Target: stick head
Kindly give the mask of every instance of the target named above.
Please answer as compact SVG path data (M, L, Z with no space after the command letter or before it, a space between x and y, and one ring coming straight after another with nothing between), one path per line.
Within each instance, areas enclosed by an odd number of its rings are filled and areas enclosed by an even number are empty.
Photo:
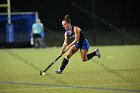
M40 71L40 75L42 75L42 71Z
M45 72L41 71L40 70L40 75L45 75Z

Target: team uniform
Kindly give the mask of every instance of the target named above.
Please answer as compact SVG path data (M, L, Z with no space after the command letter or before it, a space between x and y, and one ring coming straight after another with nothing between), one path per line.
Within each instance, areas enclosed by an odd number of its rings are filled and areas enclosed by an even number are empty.
M76 48L81 49L88 50L89 48L89 43L87 39L86 39L80 29L80 34L79 43L78 41L75 45ZM72 29L71 34L70 32L69 34L67 29L66 32L65 32L68 38L72 38L74 40L75 39L74 26L72 26Z
M88 51L89 47L89 43L87 39L86 39L81 31L80 27L79 29L80 33L79 41L78 42L74 44L76 48L81 49L79 50L84 50ZM64 58L59 69L54 70L55 72L55 73L59 74L63 74L62 73L68 63L69 59L68 58ZM99 59L101 55L100 54L100 53L98 49L96 49L91 53L87 54L87 60L85 61L89 60L94 56L98 56ZM72 26L72 31L70 32L69 33L67 29L65 32L65 33L68 38L72 38L74 41L75 37L74 26Z

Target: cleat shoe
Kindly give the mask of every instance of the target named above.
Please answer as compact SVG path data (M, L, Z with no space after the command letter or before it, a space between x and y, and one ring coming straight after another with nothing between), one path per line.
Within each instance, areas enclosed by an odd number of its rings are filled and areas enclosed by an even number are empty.
M96 52L96 55L99 59L101 57L100 52L98 48L97 47L94 51Z
M58 74L62 74L62 71L60 69L57 69L53 71Z

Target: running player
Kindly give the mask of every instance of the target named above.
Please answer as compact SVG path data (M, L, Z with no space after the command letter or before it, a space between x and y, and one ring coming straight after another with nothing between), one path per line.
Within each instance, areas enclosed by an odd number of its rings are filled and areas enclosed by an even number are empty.
M99 49L96 48L92 53L87 54L89 48L89 44L87 39L86 39L81 31L81 29L79 27L71 25L71 21L68 15L67 14L62 22L62 25L65 30L66 30L64 36L65 37L63 45L59 55L62 55L63 53L63 51L67 51L68 49L68 51L61 64L60 68L56 70L54 70L57 74L61 74L62 72L65 68L68 63L69 60L72 56L74 54L80 49L80 50L82 61L85 61L83 62L90 60L92 57L97 56L99 59L101 55L100 54ZM70 38L74 39L73 40L69 45L68 43L68 39Z

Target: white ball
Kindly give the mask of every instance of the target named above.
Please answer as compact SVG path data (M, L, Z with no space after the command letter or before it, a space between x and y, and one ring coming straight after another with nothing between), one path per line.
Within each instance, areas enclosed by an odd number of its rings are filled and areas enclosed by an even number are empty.
M42 75L45 75L45 72L43 72Z

